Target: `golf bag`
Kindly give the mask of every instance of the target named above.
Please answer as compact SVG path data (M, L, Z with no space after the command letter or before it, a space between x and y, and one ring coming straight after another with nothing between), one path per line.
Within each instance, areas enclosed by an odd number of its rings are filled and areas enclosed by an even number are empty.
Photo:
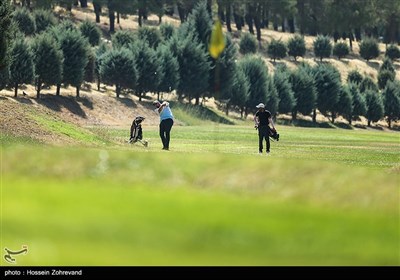
M139 141L141 143L147 148L148 142L145 140L142 141L143 137L143 134L141 124L142 122L145 118L141 116L137 116L133 121L131 126L130 133L130 138L128 142L131 143L135 143Z
M277 133L276 129L268 127L269 137L274 141L279 141L279 136L281 136ZM256 130L258 130L258 125L255 125Z
M276 130L277 129L271 128L269 130L269 136L272 140L279 141L279 135Z

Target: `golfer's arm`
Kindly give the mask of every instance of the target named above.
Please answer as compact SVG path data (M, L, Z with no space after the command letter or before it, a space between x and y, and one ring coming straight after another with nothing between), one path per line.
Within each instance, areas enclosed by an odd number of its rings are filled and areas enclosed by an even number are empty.
M254 116L254 120L256 126L257 125L259 124L258 117L256 116Z
M273 117L269 118L269 122L271 123L272 127L272 128L276 129L275 128L274 124L272 118Z

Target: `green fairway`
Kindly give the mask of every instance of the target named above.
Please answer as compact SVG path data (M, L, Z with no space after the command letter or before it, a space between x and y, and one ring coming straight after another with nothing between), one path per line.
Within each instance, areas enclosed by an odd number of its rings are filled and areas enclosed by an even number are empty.
M281 142L272 142L271 156L257 154L257 133L250 126L207 125L203 126L175 126L172 131L171 152L161 151L161 142L157 134L157 127L144 127L144 138L151 140L147 149L139 144L129 145L125 143L127 131L118 129L108 130L90 129L102 138L107 145L94 143L95 147L50 147L19 140L20 144L12 144L9 138L2 138L2 248L20 249L22 245L29 245L29 254L16 257L19 265L400 265L399 214L399 133L334 129L300 128L280 126Z

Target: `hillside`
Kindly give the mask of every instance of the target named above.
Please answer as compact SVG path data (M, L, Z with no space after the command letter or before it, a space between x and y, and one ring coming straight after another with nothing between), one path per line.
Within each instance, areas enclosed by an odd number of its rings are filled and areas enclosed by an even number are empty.
M143 102L139 102L137 97L133 95L124 95L120 98L115 98L114 87L102 86L100 91L96 90L96 84L86 84L82 88L80 98L75 98L74 88L61 88L61 96L55 97L55 87L45 88L42 92L42 98L38 100L34 98L36 94L34 86L29 85L20 87L20 93L18 98L13 98L13 92L9 89L1 90L0 95L0 114L1 118L0 131L6 135L31 138L44 142L57 144L66 143L72 143L80 139L68 137L68 133L55 133L50 129L44 129L43 125L35 116L44 116L44 119L49 118L84 129L95 127L119 128L128 131L133 118L138 115L146 116L145 126L158 126L158 116L152 110L151 100L156 96L149 93ZM358 42L353 43L355 53L340 61L334 58L323 60L334 65L340 72L344 83L350 70L357 69L364 75L371 76L376 82L377 72L382 61L385 46L380 43L381 55L380 59L367 62L360 58L358 54ZM281 39L286 42L293 34L262 29L262 47L259 53L263 56L270 73L274 71L275 66L283 62L291 69L295 68L299 63L303 61L313 65L317 63L315 58L310 50L315 37L305 36L308 51L305 58L299 58L297 62L288 57L283 60L274 63L266 55L265 49L268 42L272 39ZM188 108L181 108L175 110L177 119L176 125L192 124L197 125L204 122L204 113L213 115L209 120L225 123L237 123L238 112L230 112L230 117L220 117L224 115L211 98L206 104L208 112L197 112L194 116L184 110ZM90 2L88 8L74 8L70 14L61 8L56 8L55 13L61 18L69 18L78 24L86 19L95 20L92 4ZM138 30L137 16L122 16L115 29ZM105 9L99 25L106 40L110 39L108 31L108 17ZM153 26L158 26L158 16L152 15L143 24ZM180 22L177 18L164 16L163 21L179 26ZM396 68L396 78L400 80L400 61L393 62ZM233 34L234 41L238 42L241 33L234 29ZM320 114L317 120L321 123L327 124L329 120ZM366 123L364 119L352 124L358 126L365 127ZM281 123L288 123L289 116L279 116ZM386 122L380 121L377 128L386 129ZM170 100L176 99L174 95L165 97ZM345 122L342 118L338 118L339 126L341 122ZM309 117L304 117L305 121L309 121ZM398 127L398 123L394 123L394 127ZM88 135L94 134L88 130ZM23 90L25 95L20 95Z
M346 81L348 72L354 70L358 70L362 75L371 77L376 83L378 74L378 70L382 62L386 48L385 44L379 43L381 54L378 59L373 59L367 62L359 56L359 42L353 42L353 52L346 58L339 60L335 58L323 59L327 62L335 66L341 74L343 83ZM280 61L273 63L271 59L267 58L266 51L259 52L264 58L270 72L274 71L276 65L283 62L291 69L295 68L299 63L303 61L312 65L316 65L316 60L312 51L312 44L316 37L312 36L305 36L307 52L305 58L299 58L297 62L288 57ZM58 13L64 16L72 16L73 20L78 23L86 19L95 21L95 16L92 5L90 2L88 8L82 8L78 7L72 11L72 15L66 15L63 9L57 9ZM294 35L287 32L280 32L269 29L262 29L262 48L266 50L266 45L273 39L280 40L286 42ZM136 14L122 17L119 24L116 24L116 30L137 30L139 26ZM102 30L105 37L109 39L109 20L105 9L99 26ZM163 16L163 22L172 24L176 26L180 25L180 20L176 17ZM143 23L148 26L158 26L158 16L152 15ZM400 61L395 61L394 64L396 68L396 79L400 80ZM232 34L237 43L240 36L240 32L236 30L234 23L232 26L233 31ZM242 32L248 32L247 26ZM226 33L226 27L224 27Z

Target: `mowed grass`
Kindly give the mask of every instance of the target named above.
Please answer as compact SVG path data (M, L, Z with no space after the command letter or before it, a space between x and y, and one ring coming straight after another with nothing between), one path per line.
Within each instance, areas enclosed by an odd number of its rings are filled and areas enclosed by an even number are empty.
M122 143L96 148L33 146L24 142L20 145L4 145L2 149L2 246L17 250L27 244L30 252L17 258L18 265L400 265L399 204L399 134L370 131L355 131L336 129L308 129L280 126L281 141L272 143L270 157L257 155L257 133L249 126L211 125L192 127L172 127L171 152L162 151L156 127L144 127L144 137L151 141L148 149L139 144L129 145L125 143L128 131L115 129L101 134L109 142Z

